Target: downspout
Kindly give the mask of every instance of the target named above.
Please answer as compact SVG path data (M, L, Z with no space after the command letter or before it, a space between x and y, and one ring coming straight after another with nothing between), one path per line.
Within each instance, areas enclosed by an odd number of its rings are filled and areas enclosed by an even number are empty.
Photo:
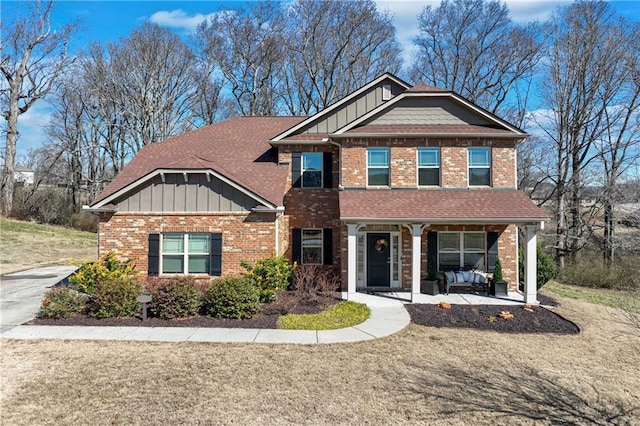
M336 142L331 140L328 138L324 139L323 140L323 141L328 142L333 145L338 147L339 153L339 177L338 188L339 190L343 190L344 188L342 184L342 145Z

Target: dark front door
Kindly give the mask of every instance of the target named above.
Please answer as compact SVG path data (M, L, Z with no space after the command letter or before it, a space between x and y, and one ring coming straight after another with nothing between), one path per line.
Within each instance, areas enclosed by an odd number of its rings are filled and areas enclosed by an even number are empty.
M367 236L367 287L390 287L390 268L391 254L390 233L369 233Z

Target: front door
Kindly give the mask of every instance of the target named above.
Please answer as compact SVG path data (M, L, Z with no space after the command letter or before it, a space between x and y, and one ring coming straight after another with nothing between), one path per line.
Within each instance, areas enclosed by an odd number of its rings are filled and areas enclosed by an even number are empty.
M367 236L367 287L390 287L390 273L391 251L390 233L369 233Z

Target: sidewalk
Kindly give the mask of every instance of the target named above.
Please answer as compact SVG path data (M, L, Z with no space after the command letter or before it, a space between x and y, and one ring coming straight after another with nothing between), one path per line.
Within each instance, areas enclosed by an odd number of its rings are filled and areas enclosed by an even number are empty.
M322 330L318 331L308 330L252 329L157 327L96 327L74 326L17 326L1 333L0 338L29 340L36 339L101 340L172 342L215 342L230 343L247 342L281 344L285 343L298 344L336 343L364 341L388 336L401 330L409 324L410 318L402 301L363 294L351 295L349 300L367 304L371 312L370 318L357 326L334 330Z

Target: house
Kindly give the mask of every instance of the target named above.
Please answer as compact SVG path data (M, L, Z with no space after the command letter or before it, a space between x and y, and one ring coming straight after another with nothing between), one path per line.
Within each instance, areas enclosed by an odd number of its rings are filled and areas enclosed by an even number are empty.
M518 226L524 229L526 253L525 301L536 302L536 232L548 218L525 194L516 189L516 147L528 134L453 92L429 86L411 86L388 72L315 115L307 117L236 117L144 147L86 210L99 213L99 252L114 250L136 260L137 268L150 275L190 274L205 277L242 273L241 260L254 261L276 253L303 264L322 264L340 274L343 290L350 294L361 290L386 288L418 293L429 262L435 262L439 270L473 268L491 271L498 256L512 291L518 284Z

